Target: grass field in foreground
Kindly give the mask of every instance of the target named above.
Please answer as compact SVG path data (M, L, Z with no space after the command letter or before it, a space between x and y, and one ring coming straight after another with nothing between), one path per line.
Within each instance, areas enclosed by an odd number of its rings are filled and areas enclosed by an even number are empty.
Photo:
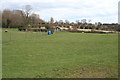
M118 39L117 34L96 34L76 33L62 32L51 35L40 36L39 33L19 32L20 31L11 30L13 31L7 33L3 32L3 36L2 53L3 63L2 67L3 73L3 78L40 78L38 77L45 78L52 78L50 77L59 78L57 77L64 78L105 78L105 77L109 78L118 77ZM14 34L12 36L12 40L9 40L10 36L10 34ZM24 40L26 34L28 38ZM25 36L24 37L20 37L23 36ZM31 38L34 37L33 39Z

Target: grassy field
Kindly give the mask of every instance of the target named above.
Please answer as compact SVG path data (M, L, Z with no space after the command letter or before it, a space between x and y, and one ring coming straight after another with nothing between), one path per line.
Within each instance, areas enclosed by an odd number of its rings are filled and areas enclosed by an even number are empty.
M118 35L116 34L98 34L76 33L62 32L56 33L52 35L46 35L46 33L42 33L24 32L20 32L13 29L14 30L9 30L9 32L7 33L3 32L3 42L2 47L3 53L2 51L3 63L3 78L52 78L50 77L59 78L109 78L117 78L118 76Z

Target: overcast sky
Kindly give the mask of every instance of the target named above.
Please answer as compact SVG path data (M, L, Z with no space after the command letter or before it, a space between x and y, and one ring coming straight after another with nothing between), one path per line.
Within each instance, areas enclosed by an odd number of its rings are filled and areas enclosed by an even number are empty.
M95 22L110 23L117 23L118 21L118 1L120 0L1 0L0 3L0 9L13 9L11 10L16 9L22 9L24 5L31 5L33 9L33 13L34 12L40 15L40 18L46 20L44 21L49 21L51 16L52 17L55 19L53 20L64 20L66 19L70 21L74 21L75 22L77 20L86 19L90 20L89 19L93 20L90 22L95 23Z

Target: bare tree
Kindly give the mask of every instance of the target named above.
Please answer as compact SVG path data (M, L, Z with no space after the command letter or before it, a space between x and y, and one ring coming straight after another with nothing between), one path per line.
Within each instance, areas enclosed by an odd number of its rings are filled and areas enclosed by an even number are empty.
M63 20L59 20L59 23L62 24L63 24Z
M80 21L78 20L76 20L77 25Z
M33 8L29 5L25 5L23 9L23 11L21 11L21 13L24 19L25 23L25 25L28 25L29 23L29 17L31 13L32 9Z
M6 27L7 25L7 29L10 25L11 21L10 20L12 16L11 15L11 11L9 10L4 10L2 14L2 21L3 25L2 23L3 27Z
M50 23L54 23L54 21L53 17L51 17L50 22Z
M39 24L41 21L41 19L40 19L38 14L32 13L33 14L29 16L30 20L29 18L29 22L31 25L35 24Z
M82 19L81 21L82 23L86 23L88 21L86 19Z
M89 23L93 20L89 19L88 22Z
M22 14L21 16L21 10L14 10L10 12L12 13L11 21L11 26L14 27L22 26L23 23L24 25L24 21L22 17L21 18Z
M67 24L71 23L67 20L65 20L65 23Z

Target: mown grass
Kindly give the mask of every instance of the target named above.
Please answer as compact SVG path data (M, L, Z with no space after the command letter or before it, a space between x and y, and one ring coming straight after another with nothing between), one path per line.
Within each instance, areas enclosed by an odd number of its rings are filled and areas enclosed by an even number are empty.
M2 52L3 60L3 78L40 78L38 77L47 78L45 77L50 78L52 77L57 78L59 77L64 78L106 78L104 77L111 78L117 78L118 76L118 39L117 34L90 34L82 33L84 34L78 33L74 33L64 32L56 33L52 35L48 35L42 36L41 37L39 33L26 32L22 32L11 30L9 31L12 31L7 33L3 32L3 43L2 47L3 53ZM10 32L12 34L12 38L10 41ZM27 37L24 36L27 35Z

